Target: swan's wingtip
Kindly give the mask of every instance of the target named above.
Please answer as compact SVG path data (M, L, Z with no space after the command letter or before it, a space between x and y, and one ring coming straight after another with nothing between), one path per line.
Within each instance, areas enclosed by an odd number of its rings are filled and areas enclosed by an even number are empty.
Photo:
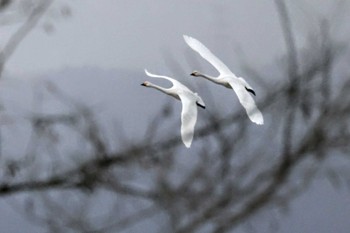
M192 143L192 138L191 140L187 138L183 138L183 135L182 137L182 141L186 148L190 148Z
M183 142L186 148L190 148L191 146L191 142Z
M261 119L255 119L253 122L258 125L263 125L264 123L264 122L263 118L259 118Z
M153 76L155 76L146 69L144 69L144 70L146 74L146 75L152 77Z
M258 114L251 114L253 115L249 114L248 116L250 120L254 123L258 125L263 125L264 123L264 119L261 113L259 111Z
M192 39L193 41L193 38L187 35L183 35L183 37L186 43L190 43L191 41Z

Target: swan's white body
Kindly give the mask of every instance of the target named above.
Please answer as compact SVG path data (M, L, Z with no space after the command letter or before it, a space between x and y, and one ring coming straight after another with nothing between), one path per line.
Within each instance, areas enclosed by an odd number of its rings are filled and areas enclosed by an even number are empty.
M231 72L229 68L220 60L207 48L203 44L197 40L191 37L184 35L184 39L187 44L195 51L199 53L202 57L214 66L220 73L218 77L211 77L207 75L201 74L196 71L191 74L194 76L200 76L209 80L217 84L223 85L228 88L232 88L235 92L240 102L245 109L250 120L255 123L260 125L264 123L263 116L259 109L257 107L253 98L249 93L250 92L255 95L255 93L248 83L242 78L237 76Z
M152 74L145 70L145 72L148 76L156 78L162 78L168 80L172 82L173 86L169 88L164 88L153 84L147 81L140 85L154 88L179 100L182 102L181 123L181 134L182 140L186 147L189 148L192 142L194 133L194 129L197 118L197 105L205 109L205 104L201 98L198 94L193 92L188 88L184 85L178 81L170 77Z

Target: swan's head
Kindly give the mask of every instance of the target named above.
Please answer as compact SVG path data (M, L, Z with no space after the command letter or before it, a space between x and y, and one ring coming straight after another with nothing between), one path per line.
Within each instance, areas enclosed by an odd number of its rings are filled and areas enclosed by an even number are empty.
M194 71L189 75L196 77L200 76L201 75L198 71Z
M249 92L253 94L255 97L256 95L256 94L254 90L245 86L245 89Z
M147 87L150 86L150 82L146 81L144 82L140 85L145 86Z

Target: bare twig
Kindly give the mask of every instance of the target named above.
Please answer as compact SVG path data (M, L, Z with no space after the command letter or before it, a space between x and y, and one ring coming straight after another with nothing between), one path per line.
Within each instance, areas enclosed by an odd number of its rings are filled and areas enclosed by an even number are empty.
M37 24L43 15L49 7L53 2L55 0L42 0L35 6L25 22L22 25L10 38L7 43L2 49L0 53L0 78L2 73L4 65L14 52L22 41Z

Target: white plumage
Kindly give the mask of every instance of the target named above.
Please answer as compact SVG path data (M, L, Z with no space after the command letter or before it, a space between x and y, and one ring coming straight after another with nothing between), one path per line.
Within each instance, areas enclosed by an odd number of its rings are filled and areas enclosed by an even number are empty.
M182 102L181 121L181 137L183 142L188 149L190 147L193 139L194 132L194 128L196 123L197 117L197 109L196 105L201 106L199 107L205 108L205 104L201 98L198 94L193 92L188 88L184 85L178 81L172 78L166 76L158 75L153 74L145 70L145 72L148 76L156 78L160 78L168 80L172 82L173 86L169 88L164 88L146 81L140 85L154 88L177 99L178 99Z
M223 85L228 88L232 88L236 94L240 102L245 109L250 120L255 123L259 125L264 124L263 115L257 107L254 100L250 94L251 93L255 95L254 91L246 81L242 78L237 76L220 60L206 47L200 42L194 38L184 35L184 39L187 44L195 51L199 53L202 57L210 63L219 71L220 75L217 77L213 77L199 73L198 71L195 71L190 75L195 76L199 76L207 79L217 84Z

